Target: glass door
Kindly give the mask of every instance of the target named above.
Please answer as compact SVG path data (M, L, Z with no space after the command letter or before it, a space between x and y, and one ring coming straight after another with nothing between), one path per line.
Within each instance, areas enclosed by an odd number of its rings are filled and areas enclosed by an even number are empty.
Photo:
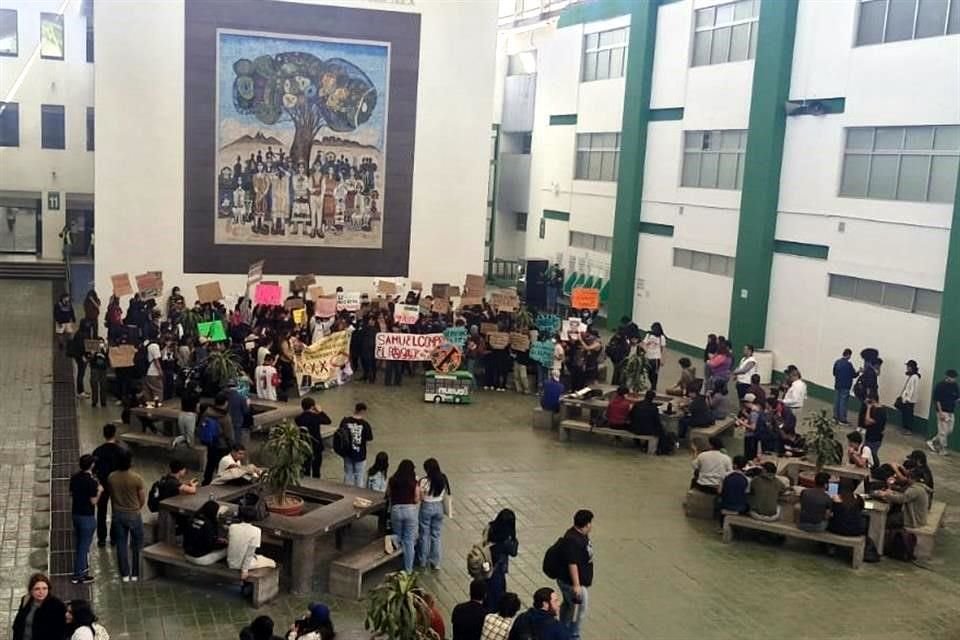
M39 250L38 241L40 236L38 228L39 224L38 212L39 208L39 200L33 207L18 205L5 205L0 200L0 253L16 253L37 254Z

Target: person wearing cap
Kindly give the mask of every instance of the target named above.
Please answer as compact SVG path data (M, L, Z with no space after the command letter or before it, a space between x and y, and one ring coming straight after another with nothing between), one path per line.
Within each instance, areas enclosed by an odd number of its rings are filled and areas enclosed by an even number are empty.
M294 622L287 635L287 640L333 640L335 633L329 609L324 603L311 603L308 608L309 615Z
M914 418L914 409L919 393L919 387L921 376L919 372L918 363L912 359L905 363L905 374L906 378L905 383L895 403L896 407L900 410L902 427L907 435L912 434Z

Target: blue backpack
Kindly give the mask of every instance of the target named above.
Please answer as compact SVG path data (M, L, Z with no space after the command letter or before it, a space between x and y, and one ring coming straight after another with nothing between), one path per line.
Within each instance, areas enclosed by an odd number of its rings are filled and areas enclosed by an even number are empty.
M202 419L198 431L198 438L201 443L207 446L213 446L217 444L221 435L221 427L219 421L215 418L207 416Z

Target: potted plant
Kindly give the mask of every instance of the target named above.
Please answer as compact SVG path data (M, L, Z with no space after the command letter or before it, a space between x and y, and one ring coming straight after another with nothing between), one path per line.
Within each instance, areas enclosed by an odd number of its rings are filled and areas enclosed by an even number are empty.
M816 469L819 473L825 465L836 465L842 461L843 453L843 446L836 438L832 419L827 416L826 409L809 415L804 420L808 432L812 432L809 441L808 451L815 457Z
M374 638L386 640L440 640L439 636L430 628L430 609L421 594L422 590L418 584L419 574L400 571L387 575L383 583L371 591L367 597L368 605L364 627L373 633Z
M224 387L229 381L238 377L241 371L240 365L235 355L229 351L212 349L205 362L205 371L207 379L219 389Z
M640 394L646 391L650 387L647 362L644 351L641 347L637 347L633 351L624 361L622 382L634 394Z
M191 307L184 310L181 317L181 323L183 327L184 336L189 337L199 337L198 324L203 321L200 313L195 308Z
M534 318L528 307L524 306L514 313L515 331L527 331L534 326Z
M266 505L269 511L283 515L293 516L300 515L303 510L303 499L288 492L292 486L299 486L304 462L312 455L312 448L309 436L295 424L284 421L271 429L265 449L270 456L271 461L263 480L275 493L266 498Z

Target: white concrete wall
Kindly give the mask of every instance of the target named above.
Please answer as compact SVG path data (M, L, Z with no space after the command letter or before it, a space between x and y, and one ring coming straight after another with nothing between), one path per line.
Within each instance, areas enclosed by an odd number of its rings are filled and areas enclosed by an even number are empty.
M110 273L162 269L167 286L178 284L190 293L196 284L219 278L225 291L242 291L246 275L184 274L182 267L183 201L183 102L184 0L99 4L96 11L98 136L97 181L97 285L108 291ZM412 6L367 2L325 2L381 10L416 11L422 14L409 273L412 280L459 283L466 273L479 273L482 267L496 35L496 3L450 3L437 0L424 0ZM327 287L370 288L370 278L326 278L318 273L318 281ZM267 274L281 279L294 274L272 274L267 263ZM130 104L137 105L137 119L130 117Z
M94 190L94 153L86 150L86 108L94 106L94 65L86 62L86 20L79 0L2 0L0 8L16 10L18 19L18 57L0 56L0 101L19 103L20 147L0 147L0 191L29 192L42 200L42 254L44 258L58 259L62 256L59 232L64 226L67 193L92 194ZM40 13L57 13L63 4L65 56L63 61L39 58ZM65 150L41 148L41 104L61 105L65 107ZM47 210L48 191L60 191L60 210Z

